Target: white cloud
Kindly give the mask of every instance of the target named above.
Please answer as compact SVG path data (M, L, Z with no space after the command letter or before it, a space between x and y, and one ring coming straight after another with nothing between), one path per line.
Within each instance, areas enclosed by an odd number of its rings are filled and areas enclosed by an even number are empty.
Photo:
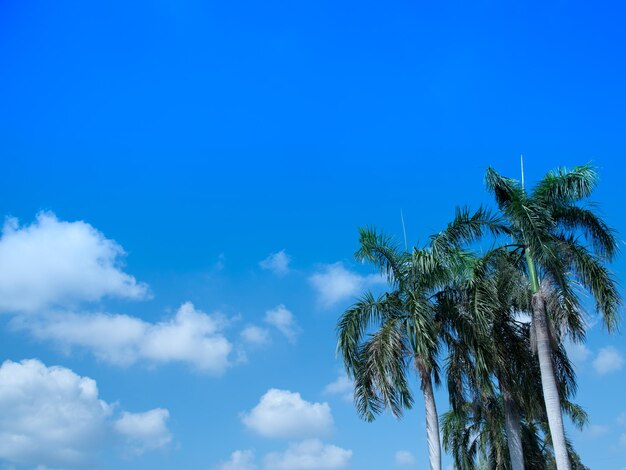
M115 408L99 398L97 384L93 379L79 376L69 369L57 366L47 367L38 360L32 359L16 363L8 360L0 366L0 459L19 465L46 467L92 467L99 453L116 438L121 438L111 420ZM145 435L145 442L150 449L149 435Z
M121 270L120 263L125 254L121 247L85 222L61 222L51 213L39 213L32 225L20 226L16 219L7 219L0 238L0 311L21 312L33 312L49 306L70 305L86 301L97 301L106 296L135 299L147 297L147 286Z
M347 270L341 262L325 266L318 272L309 277L309 282L316 291L320 305L325 308L331 307L338 303L359 295L365 289L374 285L386 282L380 275L374 275L362 276L357 273Z
M283 453L275 452L269 453L264 460L266 470L315 470L340 469L346 467L352 455L352 451L341 448L333 445L325 444L316 439L312 439L289 445L288 449Z
M199 370L214 374L222 374L231 364L229 357L234 347L222 333L226 322L219 314L208 315L198 310L190 303L185 303L179 309L174 317L158 323L150 323L134 317L101 313L89 314L52 314L47 317L23 319L14 322L15 327L29 330L36 337L40 339L53 340L65 348L80 347L87 349L100 359L118 365L129 365L141 360L153 363L183 362L191 365Z
M270 389L261 398L259 403L248 413L242 416L242 421L246 426L264 437L293 438L319 437L327 434L332 430L333 420L328 403L313 403L303 400L299 394L284 390Z
M270 271L279 276L285 276L289 271L289 265L291 258L286 254L285 250L281 250L281 251L271 254L266 258L259 263L262 268Z
M163 362L180 361L189 363L201 370L218 374L223 372L229 364L228 357L232 349L232 345L220 332L224 324L223 318L215 315L211 316L195 309L191 303L185 303L179 309L174 319L153 325L149 329L141 348L141 354L148 359Z
M100 441L107 437L106 422L112 411L108 404L98 399L98 390L94 380L76 375L71 370L60 367L47 368L38 360L26 360L19 363L7 361L0 366L0 458L22 465L80 466L88 464L98 450Z
M121 417L114 424L115 430L121 435L125 437L133 452L140 455L146 451L165 447L171 442L172 437L166 423L170 415L167 409L158 408L142 413L135 413L123 412Z
M618 350L611 345L600 350L593 362L593 366L598 374L603 375L621 370L624 364L624 358Z
M415 456L410 452L405 450L401 450L396 452L394 458L395 464L401 466L405 466L414 465L416 462Z
M342 371L340 371L335 381L332 382L326 385L323 392L328 395L337 395L341 396L344 400L351 401L353 398L353 383L351 379Z
M283 305L278 305L277 307L266 312L264 321L276 328L291 342L295 342L297 335L302 331L296 323L293 314Z
M264 457L264 470L311 470L340 469L345 467L352 456L352 452L333 445L327 445L316 439L311 439L296 443L291 443L284 452L270 452ZM217 466L217 470L256 470L255 456L253 450L237 450L232 453L229 460Z
M85 314L62 313L58 314L51 314L46 317L23 319L14 319L12 325L18 329L26 329L38 339L50 340L54 341L69 351L72 347L83 347L88 349L97 357L108 362L120 365L128 365L134 363L138 358L137 345L141 343L147 329L147 323L137 318L124 315L114 315L101 313Z
M218 470L255 470L258 468L254 462L254 452L251 450L235 450L231 455L230 459L217 467Z
M248 325L241 331L240 335L244 342L253 345L259 346L267 344L270 342L270 335L267 329L252 325Z

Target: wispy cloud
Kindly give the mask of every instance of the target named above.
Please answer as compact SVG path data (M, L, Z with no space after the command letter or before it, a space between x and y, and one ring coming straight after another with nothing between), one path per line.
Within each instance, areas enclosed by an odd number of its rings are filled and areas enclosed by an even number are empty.
M405 450L400 450L395 453L394 460L395 464L399 466L410 466L416 464L416 459L414 455L410 452Z
M297 443L293 443L283 452L273 452L268 454L264 460L265 470L332 470L346 468L352 455L352 451L329 444L325 444L321 441L317 439L311 439Z
M271 254L266 258L259 263L260 267L266 270L268 270L279 276L283 276L289 273L289 266L291 259L289 255L288 256L284 249L280 251Z
M254 461L255 461L255 456L253 450L235 450L231 455L228 461L221 463L217 468L217 470L256 470L257 466Z
M288 310L285 306L281 304L274 308L267 311L264 318L265 322L279 330L290 342L294 343L301 332L301 329L298 325L292 312Z
M608 346L600 350L593 362L593 366L597 373L601 375L604 375L621 370L624 365L624 358L620 352L615 348L611 346Z
M344 371L339 371L336 379L332 382L328 384L324 387L323 393L327 395L336 395L347 401L352 401L353 397L353 389L354 385L352 380L348 377Z
M346 467L352 455L352 451L330 444L326 444L317 439L309 439L289 444L287 450L270 452L263 458L263 470L338 470ZM253 450L237 450L232 453L229 460L217 466L217 470L255 470L259 467L255 462L255 454Z
M240 335L243 341L249 345L258 346L262 346L268 344L270 341L270 333L266 328L262 328L254 325L248 325L241 331Z
M600 437L606 435L610 430L610 426L601 424L591 424L585 429L584 433L590 437Z
M596 352L589 348L584 344L568 342L566 348L568 356L579 369L588 364L588 359L592 359L590 364L598 375L606 375L621 370L626 362L623 355L619 350L612 346L607 346L600 349Z
M569 358L580 368L592 354L592 351L585 345L580 343L576 343L568 341L565 346Z

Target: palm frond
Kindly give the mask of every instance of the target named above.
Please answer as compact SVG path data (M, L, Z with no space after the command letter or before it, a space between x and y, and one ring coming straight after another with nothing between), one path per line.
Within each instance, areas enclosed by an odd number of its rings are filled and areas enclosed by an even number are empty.
M546 310L552 323L555 327L555 334L567 333L572 340L576 342L582 342L586 335L586 326L582 307L576 293L566 284L567 289L563 290L560 285L555 284L548 278L544 278L541 289L546 301Z
M410 409L413 403L413 399L409 388L407 376L407 359L410 355L408 347L404 342L404 336L401 322L394 320L389 320L365 342L359 352L360 366L355 368L355 400L358 413L364 418L369 421L373 420L376 414L380 413L382 409L388 407L394 416L401 417L404 409Z
M443 448L451 454L454 460L455 468L459 470L471 470L475 469L475 463L478 449L477 440L479 433L479 428L476 422L472 418L472 407L470 403L466 403L455 410L451 410L443 414L441 420Z
M589 419L587 412L579 405L568 400L564 400L562 406L565 413L569 416L573 423L579 430L583 430L588 423Z
M612 274L599 257L590 252L573 237L563 237L558 247L561 256L569 266L573 273L584 288L590 292L596 301L596 308L602 315L603 321L609 331L616 329L619 324L619 308L621 304L621 298L617 287L617 283Z
M569 170L563 167L549 172L546 175L535 187L533 193L533 197L548 204L558 202L573 203L590 196L598 181L598 176L596 168L589 164L586 165L576 166Z
M349 375L353 375L355 369L359 363L358 353L360 345L368 328L375 324L380 324L384 323L385 319L394 314L394 297L386 294L376 297L370 292L366 292L354 305L344 312L338 323L337 330L338 341L337 346L337 353L341 353L346 370Z
M615 231L611 228L599 217L591 209L572 205L565 205L559 204L555 206L552 214L555 221L561 228L570 232L580 230L590 242L599 255L610 261L614 258L618 250L618 244Z
M399 245L389 236L373 228L360 228L359 233L360 249L355 253L355 257L359 262L368 261L378 270L387 277L388 282L395 285L403 279L404 275L404 271L407 265L407 254L399 249Z
M455 216L445 229L430 237L430 247L434 253L441 253L456 249L460 246L471 243L479 239L488 233L496 236L509 233L509 229L501 217L493 214L487 209L480 207L472 214L468 207L460 208L456 207Z
M516 180L502 176L496 170L491 167L488 167L485 176L485 182L487 189L493 194L499 208L504 212L507 207L514 203L519 203L525 199L524 193L520 183Z

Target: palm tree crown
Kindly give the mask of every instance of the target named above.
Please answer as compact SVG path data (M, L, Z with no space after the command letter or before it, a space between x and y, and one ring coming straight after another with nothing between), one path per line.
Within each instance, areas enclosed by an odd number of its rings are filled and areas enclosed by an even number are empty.
M564 340L584 341L586 329L583 295L589 293L608 331L618 328L620 299L616 283L608 266L618 252L615 232L604 222L593 205L587 202L597 183L597 171L588 164L568 170L563 168L550 172L528 193L523 184L488 167L485 182L499 209L495 215L481 208L475 212L459 208L452 222L444 230L432 236L425 247L402 250L391 238L373 228L360 229L360 247L355 256L358 260L370 263L388 279L388 290L378 296L368 291L343 314L338 324L338 349L348 373L354 380L357 412L369 422L386 409L398 417L413 404L409 373L416 371L424 398L431 470L441 469L439 424L432 386L440 381L438 358L444 350L448 352L446 369L452 409L444 416L444 444L453 453L458 468L488 468L520 470L527 468L566 470L584 468L564 433L562 412L581 426L587 415L571 401L576 389L575 375L564 348ZM470 248L490 234L495 245L482 259L475 256ZM519 313L530 315L531 322L520 322Z
M369 262L387 278L390 289L378 297L368 291L343 315L338 324L338 349L342 355L347 372L354 378L356 409L363 418L370 421L387 408L396 416L401 416L404 409L412 407L413 398L409 385L409 371L414 369L418 375L426 406L427 428L431 468L439 469L441 465L438 419L431 382L440 383L437 359L441 343L439 335L444 321L441 316L444 311L438 307L438 294L452 284L460 282L472 271L475 259L470 253L459 248L459 242L482 234L486 227L494 233L500 233L497 220L481 209L472 215L466 210L458 210L455 218L446 229L432 237L424 249L415 248L410 252L404 251L389 237L372 228L360 230L360 248L355 255L358 260Z
M513 243L524 254L527 274L532 292L532 327L533 345L538 355L543 392L556 463L558 470L569 470L571 466L563 425L561 411L565 397L559 392L553 358L555 347L565 334L575 341L582 341L586 333L580 291L586 291L595 299L596 309L601 315L604 324L610 332L617 327L620 299L615 280L605 264L613 260L617 252L617 242L614 231L600 218L592 206L584 203L591 195L597 183L597 172L591 165L585 165L568 170L563 168L548 173L529 194L517 180L504 177L490 167L486 174L486 185L494 197Z

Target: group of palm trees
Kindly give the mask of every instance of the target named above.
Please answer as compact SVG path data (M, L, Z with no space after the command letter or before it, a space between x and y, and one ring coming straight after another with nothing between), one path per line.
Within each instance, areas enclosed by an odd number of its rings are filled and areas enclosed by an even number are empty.
M441 469L441 444L452 455L456 469L585 469L564 431L563 413L581 428L587 420L583 409L571 401L576 389L576 377L564 346L566 341L584 342L586 329L584 294L589 294L608 331L618 326L620 299L615 281L607 266L617 254L617 237L587 201L597 183L597 171L592 165L550 171L531 191L525 191L524 182L505 177L489 167L484 180L498 211L458 209L452 222L442 231L432 236L426 246L408 249L374 228L360 229L360 247L355 256L358 260L370 263L387 277L389 289L379 296L368 291L343 314L338 324L338 349L348 373L354 380L354 403L360 416L370 421L387 408L398 417L414 403L408 373L416 371L425 403L428 450L431 470ZM432 387L445 377L451 409L439 418Z

